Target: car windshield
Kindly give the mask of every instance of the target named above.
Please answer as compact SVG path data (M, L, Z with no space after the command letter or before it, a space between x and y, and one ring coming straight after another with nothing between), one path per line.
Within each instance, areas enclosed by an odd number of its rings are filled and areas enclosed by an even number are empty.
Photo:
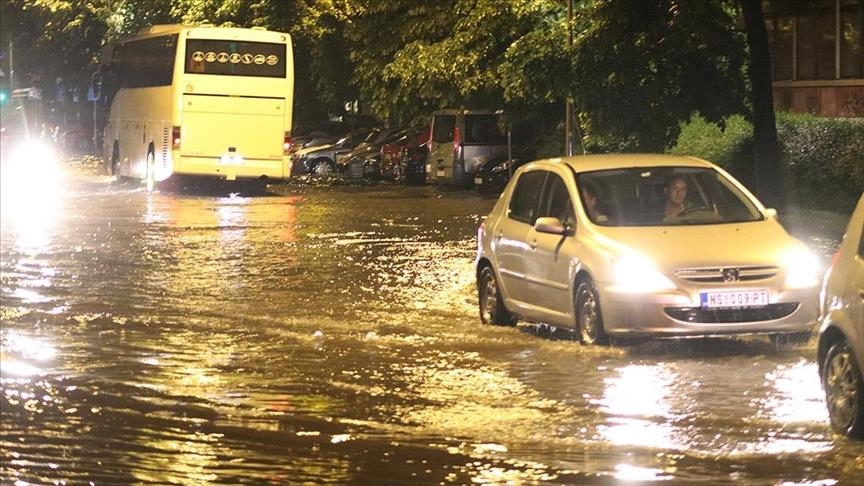
M639 167L588 172L578 175L578 183L584 207L589 207L586 198L589 193L597 200L592 205L594 210L588 212L592 221L599 225L614 226L696 225L755 221L763 219L755 203L725 176L713 169L686 167Z

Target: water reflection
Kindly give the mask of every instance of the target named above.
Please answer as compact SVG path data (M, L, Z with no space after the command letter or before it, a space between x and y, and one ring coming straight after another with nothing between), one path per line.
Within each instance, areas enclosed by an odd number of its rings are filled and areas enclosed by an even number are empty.
M633 445L672 449L680 449L685 445L677 441L673 424L676 418L669 400L676 388L682 386L676 373L663 364L656 365L630 365L615 369L616 375L605 380L604 396L595 403L604 412L609 415L607 425L598 427L599 434L605 439L617 445Z
M838 478L854 485L862 470L860 448L831 438L824 416L811 349L778 352L772 346L717 342L641 346L637 349L589 348L570 340L548 340L513 329L478 325L472 263L477 218L495 201L479 201L471 195L437 195L431 188L325 189L265 198L193 196L111 186L67 204L63 217L76 223L57 231L63 237L34 257L12 252L10 226L4 219L2 335L2 483L244 483L607 484L611 482L700 482L797 483ZM49 312L28 298L59 286L63 303Z
M294 244L297 239L297 197L273 198L244 198L235 196L218 198L188 197L174 194L154 193L149 196L142 218L145 228L142 246L152 262L145 269L145 279L153 284L145 297L152 306L159 306L158 299L173 303L189 315L211 312L231 302L247 306L267 297L272 290L268 280L279 277L281 268L292 261L291 252L285 252L285 246ZM195 300L183 298L191 295L201 296Z
M50 301L43 291L51 287L56 272L51 255L54 243L58 236L59 221L63 214L65 193L64 172L50 154L43 154L41 159L29 157L21 159L4 155L0 177L0 243L2 247L2 267L6 283L11 276L20 279L17 286L3 292L27 304L32 304Z

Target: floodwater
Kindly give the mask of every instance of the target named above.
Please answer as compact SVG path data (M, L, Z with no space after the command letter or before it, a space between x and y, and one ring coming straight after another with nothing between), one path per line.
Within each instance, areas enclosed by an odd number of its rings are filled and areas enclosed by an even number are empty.
M85 159L65 165L59 180L2 180L2 251L0 265L2 364L0 480L3 484L274 484L321 483L510 484L722 483L808 485L859 484L864 476L864 444L841 439L830 432L814 359L815 345L779 349L762 340L696 340L650 343L623 348L583 347L566 334L535 326L489 327L478 323L472 266L476 226L495 201L469 192L420 187L293 184L273 187L270 195L152 192L98 175L95 162ZM810 228L802 217L798 232L826 257L836 245L838 234Z

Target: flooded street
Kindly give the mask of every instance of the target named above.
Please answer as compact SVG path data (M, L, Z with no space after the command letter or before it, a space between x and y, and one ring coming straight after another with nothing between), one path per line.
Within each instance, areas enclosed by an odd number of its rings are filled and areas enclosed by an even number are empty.
M482 326L478 319L473 268L476 226L495 201L469 192L389 185L282 185L259 197L153 191L98 175L94 163L85 161L67 167L60 179L29 188L3 183L0 268L2 361L0 480L3 484L243 483L598 484L625 482L857 485L864 475L864 445L831 434L815 361L815 344L781 350L759 339L656 342L621 348L584 347L564 333L522 324L516 328ZM827 259L838 235L798 225L795 231Z

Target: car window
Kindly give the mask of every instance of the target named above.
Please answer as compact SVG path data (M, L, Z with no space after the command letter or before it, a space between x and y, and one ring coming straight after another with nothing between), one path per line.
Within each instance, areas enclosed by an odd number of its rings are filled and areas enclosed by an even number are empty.
M508 214L509 217L518 221L533 225L537 217L538 207L538 202L544 181L548 173L545 171L530 171L522 174L517 180L511 197Z
M435 115L433 119L432 137L432 141L436 143L443 143L452 142L454 138L455 121L456 119L455 115Z
M464 142L467 144L497 144L506 143L506 136L499 126L500 117L496 114L469 114L465 116L465 127Z
M690 225L756 221L763 218L754 201L722 174L711 168L671 167L645 167L597 171L580 174L577 181L581 193L587 185L594 188L601 194L598 198L598 210L605 215L602 225L621 226ZM666 212L666 205L669 198L669 190L673 181L687 186L680 210L671 215Z
M541 199L542 202L537 217L554 217L566 225L575 223L575 214L567 187L563 179L558 174L550 173L547 178Z

